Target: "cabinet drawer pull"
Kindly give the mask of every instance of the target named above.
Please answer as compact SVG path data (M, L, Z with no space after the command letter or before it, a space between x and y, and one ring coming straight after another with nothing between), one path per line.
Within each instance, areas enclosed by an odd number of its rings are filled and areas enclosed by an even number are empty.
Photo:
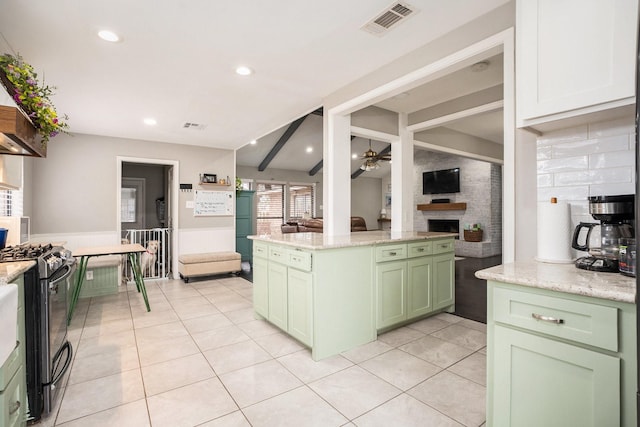
M11 415L18 411L19 410L21 405L20 402L21 401L17 401L9 404L9 415Z
M538 320L554 323L559 324L563 324L565 320L547 316L541 315L536 313L532 313L532 317Z
M389 255L391 256L395 256L398 254L395 252L389 252Z
M417 252L424 252L424 248L417 248Z

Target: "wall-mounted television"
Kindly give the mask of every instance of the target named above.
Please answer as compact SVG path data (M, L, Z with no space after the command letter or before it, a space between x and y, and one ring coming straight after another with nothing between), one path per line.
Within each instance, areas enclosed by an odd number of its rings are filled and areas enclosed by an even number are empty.
M443 170L429 171L423 173L423 194L434 194L455 193L460 192L460 169L457 168Z

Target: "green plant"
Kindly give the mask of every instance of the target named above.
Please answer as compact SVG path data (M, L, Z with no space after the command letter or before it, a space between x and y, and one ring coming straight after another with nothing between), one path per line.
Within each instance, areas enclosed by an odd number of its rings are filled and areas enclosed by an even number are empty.
M20 55L5 54L0 56L0 68L13 88L6 88L14 91L10 94L15 102L27 115L41 136L43 146L60 132L67 133L68 124L64 121L68 120L68 116L59 117L53 104L50 99L54 92L55 87L40 84L37 74L32 66L24 61Z
M241 191L242 189L242 180L238 177L235 178L235 183L236 191Z

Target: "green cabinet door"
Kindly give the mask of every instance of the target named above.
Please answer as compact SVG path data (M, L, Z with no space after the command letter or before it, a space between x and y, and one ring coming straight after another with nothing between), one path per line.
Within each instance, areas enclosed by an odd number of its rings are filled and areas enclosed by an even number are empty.
M437 255L433 257L433 310L435 310L453 305L455 301L455 291L454 286L455 276L454 253L447 253L445 254Z
M255 223L254 206L254 191L243 191L236 192L236 251L241 254L241 260L246 261L253 262L252 245L247 236L254 234Z
M493 399L489 401L489 415L487 425L516 427L525 426L565 427L569 426L592 427L606 426L613 427L620 425L620 358L611 356L495 324L493 358Z
M288 326L287 330L289 334L303 343L308 346L313 346L313 321L312 294L313 278L312 273L305 272L290 268L288 270Z
M379 263L376 267L377 295L377 305L378 309L377 324L378 329L390 326L407 319L406 303L407 281L407 262L403 260L401 261Z
M287 312L288 308L287 299L287 266L273 262L268 262L268 320L285 331L287 330Z
M432 298L432 259L429 257L422 257L407 261L408 277L407 302L407 318L411 319L415 317L430 313L433 309Z
M269 303L268 280L268 262L265 258L255 257L253 264L253 303L255 312L268 319L269 317Z

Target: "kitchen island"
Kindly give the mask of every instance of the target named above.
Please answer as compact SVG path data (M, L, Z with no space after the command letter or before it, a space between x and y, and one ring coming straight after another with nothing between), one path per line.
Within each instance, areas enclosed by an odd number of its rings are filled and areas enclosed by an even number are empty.
M603 273L577 269L573 264L554 264L531 261L523 261L493 267L476 272L476 277L487 280L487 425L534 425L557 426L577 425L636 426L636 332L635 279L616 273Z
M378 332L385 331L442 311L454 311L454 233L365 231L342 236L326 236L320 233L296 233L250 236L253 241L253 302L256 313L312 349L313 360L319 360L375 340Z

